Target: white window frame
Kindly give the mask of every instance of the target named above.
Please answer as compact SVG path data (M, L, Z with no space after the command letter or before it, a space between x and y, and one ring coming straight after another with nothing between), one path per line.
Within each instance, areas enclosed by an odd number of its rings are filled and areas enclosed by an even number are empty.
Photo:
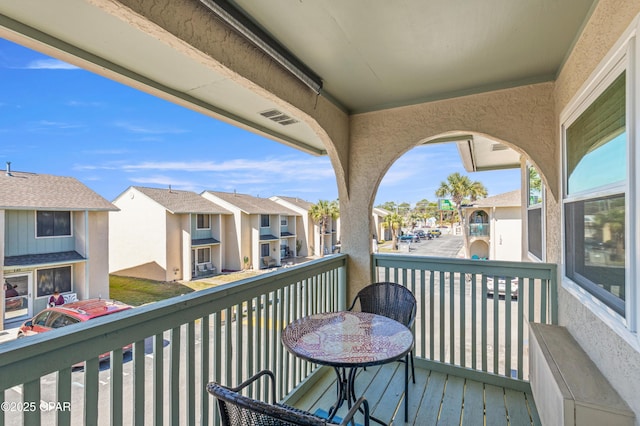
M35 299L47 299L53 294L52 290L50 294L44 294L40 295L38 286L39 274L44 271L66 268L70 269L70 290L59 290L61 293L74 292L75 287L74 278L74 272L75 272L73 264L63 264L59 265L53 265L45 267L34 269L34 277L33 294L35 295Z
M195 264L197 265L201 265L209 263L213 262L212 261L212 252L211 247L198 247L197 249L196 247L195 258ZM206 250L209 250L209 259L204 262L199 262L199 258L201 257L198 255Z
M35 238L38 239L64 238L74 237L73 229L74 231L74 212L69 210L60 210L59 212L69 213L69 218L70 233L64 235L42 236L38 236L38 214L45 212L56 212L53 210L47 210L44 209L40 210L36 210L34 215L35 233Z
M562 157L560 166L562 179L561 224L562 234L562 286L636 350L640 351L639 317L640 313L640 268L636 264L640 241L636 235L640 229L639 207L640 197L637 192L640 187L640 174L636 173L636 168L640 163L640 154L636 120L640 119L640 92L638 88L640 80L640 46L636 38L640 28L637 17L560 115L560 139L562 143ZM625 274L626 293L625 302L625 318L616 313L603 302L566 276L565 245L566 247L564 204L568 202L581 200L580 193L566 197L566 148L565 131L594 101L626 69L626 123L627 145L627 177L624 185L626 233ZM614 193L609 187L599 193L593 191L588 194L589 199Z
M527 207L527 222L526 245L527 253L530 259L536 261L545 262L546 258L546 203L545 194L546 190L544 182L538 168L527 162L525 171L526 175ZM528 239L529 231L528 212L534 209L541 209L541 250L542 258L537 258L539 257L529 251L529 237ZM541 179L541 199L540 203L533 205L529 204L530 185L529 174L529 170L532 166L538 173Z
M282 216L280 220L280 223L281 227L288 227L288 218L286 216Z
M209 214L196 214L196 230L207 230L211 229L211 215ZM200 216L209 218L208 219L208 226L200 228L198 224L198 219Z

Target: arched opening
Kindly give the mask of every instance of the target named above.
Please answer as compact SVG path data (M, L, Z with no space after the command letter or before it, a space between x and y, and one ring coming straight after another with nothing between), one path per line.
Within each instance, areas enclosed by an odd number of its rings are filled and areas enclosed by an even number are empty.
M485 241L477 240L471 243L470 250L470 255L471 259L481 259L485 260L489 258L489 245Z
M495 200L498 209L502 208L501 197L516 195L520 204L522 153L510 145L484 135L476 136L471 133L460 135L440 135L418 145L407 151L391 165L379 184L374 203L374 216L380 209L400 223L397 230L397 240L412 241L413 247L407 252L426 255L444 255L440 250L428 251L420 241L410 237L414 235L431 234L437 242L456 239L458 250L443 253L452 257L472 257L488 258L493 244L504 243L490 240L490 208L473 206L481 199ZM453 192L438 193L442 186L451 186L447 179L456 174L468 179L469 184L478 183L487 190L483 193L466 192L455 202ZM520 231L512 236L507 233L501 234L502 238L518 238L513 243L518 245L522 234L521 221L517 221ZM398 250L407 251L401 244L396 249L388 242L378 248L381 252ZM492 152L496 157L492 167ZM476 239L486 240L480 243Z
M482 210L476 210L471 213L469 220L469 236L474 237L485 237L489 235L489 216L486 211Z

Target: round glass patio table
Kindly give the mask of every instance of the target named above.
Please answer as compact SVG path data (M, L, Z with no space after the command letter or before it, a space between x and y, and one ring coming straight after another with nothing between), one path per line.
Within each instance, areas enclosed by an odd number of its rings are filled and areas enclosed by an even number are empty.
M333 367L337 375L338 399L329 411L329 419L333 418L343 403L347 402L349 409L357 399L355 393L355 380L357 369L363 367L383 364L402 359L413 347L413 335L407 327L393 319L370 313L347 311L340 312L322 313L301 318L289 324L284 330L281 337L282 342L289 352L298 357L314 363ZM378 423L385 424L372 417Z

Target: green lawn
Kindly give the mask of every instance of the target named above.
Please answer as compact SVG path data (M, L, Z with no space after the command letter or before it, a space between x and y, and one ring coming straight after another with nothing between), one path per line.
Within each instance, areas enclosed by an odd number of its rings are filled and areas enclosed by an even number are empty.
M136 278L125 277L110 275L110 298L134 306L138 306L193 292L194 289L177 282L160 282Z
M143 279L110 275L110 298L133 306L137 306L158 301L227 283L259 275L259 271L245 271L227 274L222 274L212 277L183 283L175 282L161 282Z

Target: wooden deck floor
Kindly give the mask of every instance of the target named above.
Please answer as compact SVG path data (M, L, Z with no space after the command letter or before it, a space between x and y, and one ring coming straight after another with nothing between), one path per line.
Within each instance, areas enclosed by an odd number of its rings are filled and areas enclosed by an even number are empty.
M531 394L516 391L423 369L416 368L416 384L409 383L409 418L407 423L404 422L404 365L400 363L392 363L381 367L370 367L365 371L360 371L356 381L356 393L365 395L370 404L372 415L391 425L488 425L532 425L537 426L541 424ZM327 410L336 400L335 375L333 370L326 369L315 386L297 399L293 406L312 412L321 409ZM339 412L338 417L347 412L346 403Z

